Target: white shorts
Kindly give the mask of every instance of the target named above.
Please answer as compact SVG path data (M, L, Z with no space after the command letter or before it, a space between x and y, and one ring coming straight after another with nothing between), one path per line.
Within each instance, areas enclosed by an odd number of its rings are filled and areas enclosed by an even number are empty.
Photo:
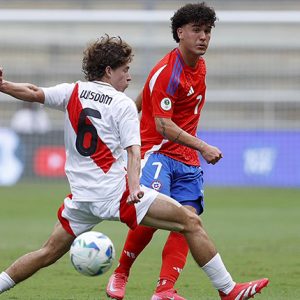
M127 200L129 193L129 191L127 187L122 196L118 199L110 201L100 201L90 202L76 201L72 200L72 195L67 196L64 200L64 202L59 209L57 214L60 222L66 231L72 235L77 236L82 233L91 230L96 225L105 220L118 220L128 225L133 230L142 220L146 214L150 206L159 193L142 185L140 190L144 191L144 195L140 202L135 204L128 204Z

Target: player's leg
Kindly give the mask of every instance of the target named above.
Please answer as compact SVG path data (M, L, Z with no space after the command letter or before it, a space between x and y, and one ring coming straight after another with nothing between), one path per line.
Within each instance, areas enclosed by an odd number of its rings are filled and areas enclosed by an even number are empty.
M163 299L167 297L172 298L172 297L177 300L184 300L186 299L179 295L175 289L175 285L178 278L186 263L189 247L188 249L188 244L183 234L176 232L170 232L167 240L164 246L162 254L162 263L160 273L155 292L151 299L154 300ZM192 207L184 206L193 212L196 213L196 210Z
M141 184L147 187L160 192L164 194L169 196L170 192L171 176L170 169L167 157L159 154L152 154L148 157L147 161L143 161L144 165L142 169ZM119 261L119 265L115 272L124 274L128 276L132 265L137 257L150 242L156 229L149 227L139 226L135 229L129 231L127 236L123 250Z
M131 230L131 228L128 232L124 246L119 260L119 264L114 273L118 273L125 274L128 278L130 271L131 267L135 260L151 240L156 229L151 227L141 226L141 225L136 228L137 229Z
M155 293L152 298L154 300L173 296L176 300L185 300L182 296L178 295L174 287L179 276L185 265L188 252L188 245L186 239L181 233L171 232L165 244L162 254L162 264L159 278ZM199 167L187 165L169 158L169 167L173 170L172 175L171 196L177 201L196 214L199 215L203 212L204 208L203 181L203 170ZM185 199L191 199L188 201Z
M241 299L248 299L252 297L268 284L268 279L263 279L256 281L243 284L235 284L222 261L221 257L217 252L214 245L203 228L200 218L179 204L174 200L167 197L161 194L159 194L156 199L151 205L146 215L141 223L144 225L162 229L177 231L181 232L185 237L188 243L192 255L196 262L206 274L215 288L219 291L221 299L228 300L233 300L240 292L245 297Z
M203 266L213 257L217 254L215 247L211 240L209 238L202 225L200 218L196 215L171 198L159 193L154 201L150 206L147 213L140 224L152 227L172 231L181 232L185 237L189 245L190 250L194 258L199 266Z
M189 248L185 238L181 233L175 232L170 232L170 233L162 251L162 263L159 277L155 291L151 299L154 300L167 299L167 297L176 300L184 300L186 299L179 295L175 289L175 285L178 278L185 265L188 252Z
M35 251L29 253L19 258L0 275L0 293L1 293L11 288L16 284L30 277L36 272L42 268L46 267L52 264L60 258L69 250L72 243L75 237L66 232L60 223L57 223L50 237L41 248Z
M27 254L21 257L10 266L6 271L1 273L0 278L0 293L11 288L16 284L26 279L31 276L40 269L48 266L52 264L69 251L70 247L76 236L83 232L90 230L98 223L101 221L98 217L91 214L90 203L83 203L70 200L73 197L70 195L64 200L64 204L58 209L58 216L60 223L57 223L51 235L42 247L42 248Z
M107 296L116 299L120 300L124 298L126 290L126 286L131 267L139 255L143 250L147 246L151 240L156 229L151 227L141 226L140 224L136 229L128 231L128 234L124 244L124 246L119 259L119 264L112 275L110 277L106 289Z
M133 230L129 230L119 260L119 264L109 279L106 290L108 296L117 299L123 299L125 295L127 282L131 267L139 255L150 242L156 229L144 226L139 226ZM161 192L167 195L170 195L170 172L166 156L155 154L151 154L145 163L142 172L141 183L145 186Z

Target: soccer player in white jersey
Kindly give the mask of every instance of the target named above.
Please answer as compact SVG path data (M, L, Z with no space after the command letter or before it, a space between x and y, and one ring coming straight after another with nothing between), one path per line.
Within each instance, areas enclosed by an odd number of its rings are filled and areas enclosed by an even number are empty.
M151 189L141 186L139 182L140 168L140 138L138 114L134 102L123 93L130 81L129 66L132 59L132 48L119 38L106 35L92 44L84 51L83 68L87 81L70 84L65 83L49 88L42 88L26 83L15 83L4 80L2 68L0 71L0 91L23 101L42 103L49 107L65 111L65 127L66 171L72 195L67 196L58 211L58 222L49 238L42 247L19 258L0 274L0 295L31 276L39 270L52 264L69 251L71 245L76 236L91 229L103 220L119 220L134 229L138 224L169 230L181 232L187 240L191 252L197 264L201 267L220 294L221 299L226 300L233 299L231 290L238 290L237 299L248 299L267 285L269 279L263 279L251 284L236 284L226 269L212 242L203 228L200 218L184 208L176 201ZM127 152L127 175L124 167L122 154L124 148Z

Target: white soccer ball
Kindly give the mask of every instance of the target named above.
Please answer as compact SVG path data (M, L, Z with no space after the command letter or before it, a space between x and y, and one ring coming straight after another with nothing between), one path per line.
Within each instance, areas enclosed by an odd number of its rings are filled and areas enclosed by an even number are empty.
M77 237L73 242L70 249L70 256L72 264L77 271L82 274L88 276L95 276L100 275L108 271L112 265L115 258L115 251L114 246L112 242L107 236L102 233L94 231L90 231L82 234Z

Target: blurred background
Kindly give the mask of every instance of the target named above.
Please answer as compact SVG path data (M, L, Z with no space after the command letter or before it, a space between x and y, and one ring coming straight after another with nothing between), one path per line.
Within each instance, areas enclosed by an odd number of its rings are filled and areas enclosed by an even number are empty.
M205 57L208 71L206 104L202 112L198 134L202 139L220 148L225 156L216 166L210 166L203 162L206 184L210 186L233 186L300 187L300 84L300 1L264 0L206 0L207 4L215 8L219 19L213 31L210 46ZM169 19L179 7L192 1L144 0L112 0L108 1L94 0L54 0L50 1L0 0L0 65L4 70L4 78L11 81L33 83L39 86L51 86L59 83L83 80L81 69L82 53L88 43L105 34L120 36L133 47L135 56L131 68L132 82L126 93L134 99L143 86L148 73L159 59L177 45L172 38ZM64 181L63 113L42 108L38 105L25 104L0 93L0 185L12 185L24 181Z

